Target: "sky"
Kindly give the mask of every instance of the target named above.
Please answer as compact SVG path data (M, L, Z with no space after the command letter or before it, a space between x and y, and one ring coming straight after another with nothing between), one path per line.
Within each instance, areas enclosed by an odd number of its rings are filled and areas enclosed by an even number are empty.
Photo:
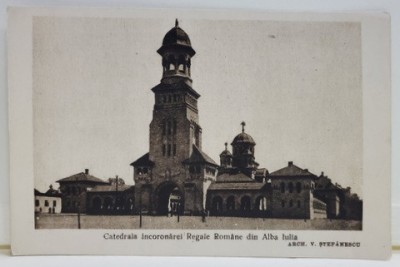
M230 144L234 137L241 132L241 122L246 121L246 131L256 142L255 153L256 161L271 172L286 166L289 161L318 175L322 172L344 187L351 186L352 190L362 196L362 88L361 65L361 24L348 22L312 22L197 20L181 19L179 25L189 36L196 54L192 59L191 70L194 88L201 96L198 103L200 124L203 130L203 150L217 162L226 141ZM163 37L174 25L174 20L165 19L36 17L33 24L33 75L34 159L35 187L44 192L51 183L57 187L55 181L82 171L87 167L94 176L104 179L118 175L128 184L133 184L133 169L128 165L149 150L149 128L155 98L150 88L158 84L162 76L161 57L155 52L161 45Z

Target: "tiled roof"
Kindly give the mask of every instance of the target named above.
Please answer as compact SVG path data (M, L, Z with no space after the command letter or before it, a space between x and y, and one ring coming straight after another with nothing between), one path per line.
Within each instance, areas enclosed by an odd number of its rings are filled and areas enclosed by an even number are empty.
M34 195L37 196L41 196L56 197L61 197L61 192L60 194L57 190L57 193L53 192L54 193L48 193L48 191L45 193L43 193L36 189L34 189Z
M96 186L91 190L88 192L121 192L125 191L134 187L135 186L129 185L118 185L118 187L117 188L116 184L112 184L108 185L98 185Z
M130 164L132 166L154 166L154 162L149 159L149 153L147 153L145 154L135 161Z
M61 179L55 182L61 183L66 182L78 182L76 181L83 182L88 182L102 184L106 184L108 183L104 181L87 173L81 172L82 173L75 174L71 176Z
M209 190L213 191L213 190L217 191L218 190L260 190L266 185L265 183L255 182L236 182L238 183L232 182L226 182L222 183L216 182L210 185L208 189Z
M217 182L250 182L254 181L252 178L243 173L237 173L233 174L227 173L222 173L221 175L217 176Z
M311 176L315 178L316 178L316 175L313 174L306 169L302 169L295 165L291 162L289 162L288 166L278 170L269 174L269 176L276 177L287 177L294 176L292 177L305 176Z
M213 159L203 152L195 145L193 145L193 150L191 156L187 159L182 162L186 164L195 163L208 163L215 166L219 166Z

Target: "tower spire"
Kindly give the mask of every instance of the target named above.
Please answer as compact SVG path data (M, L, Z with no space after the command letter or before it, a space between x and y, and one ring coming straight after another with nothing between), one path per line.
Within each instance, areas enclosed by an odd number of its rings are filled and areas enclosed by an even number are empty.
M244 121L243 120L241 124L242 126L242 133L244 133L245 129L245 125L246 125Z
M175 24L175 28L179 27L179 22L177 18L176 17Z

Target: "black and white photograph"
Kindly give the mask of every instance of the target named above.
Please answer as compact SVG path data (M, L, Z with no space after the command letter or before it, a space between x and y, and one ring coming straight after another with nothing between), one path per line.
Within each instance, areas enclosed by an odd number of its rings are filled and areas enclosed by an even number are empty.
M238 240L280 240L287 246L309 248L317 245L297 233L348 235L348 240L323 239L323 245L358 248L363 244L353 240L365 231L366 199L371 199L371 189L365 190L372 174L365 166L372 167L368 147L371 132L365 132L371 125L365 108L370 109L365 80L365 50L363 20L329 17L280 19L276 16L266 19L249 16L202 16L173 12L167 16L127 16L121 15L97 16L95 12L88 15L42 15L31 18L31 69L32 155L30 196L24 196L24 204L32 208L29 220L36 235L47 234L103 231L102 239L180 240L195 241L212 239L227 242ZM199 231L215 231L209 235ZM154 230L167 232L152 234ZM386 165L381 165L385 176ZM390 132L382 127L382 133Z

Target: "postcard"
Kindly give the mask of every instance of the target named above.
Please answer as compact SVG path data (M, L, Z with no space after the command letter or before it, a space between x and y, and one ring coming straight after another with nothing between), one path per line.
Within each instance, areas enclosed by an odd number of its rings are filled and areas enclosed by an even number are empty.
M14 255L45 254L139 255L305 257L387 259L390 255L391 104L390 91L390 16L383 13L283 13L244 11L134 9L10 8L8 33L11 208L12 226L12 251Z

